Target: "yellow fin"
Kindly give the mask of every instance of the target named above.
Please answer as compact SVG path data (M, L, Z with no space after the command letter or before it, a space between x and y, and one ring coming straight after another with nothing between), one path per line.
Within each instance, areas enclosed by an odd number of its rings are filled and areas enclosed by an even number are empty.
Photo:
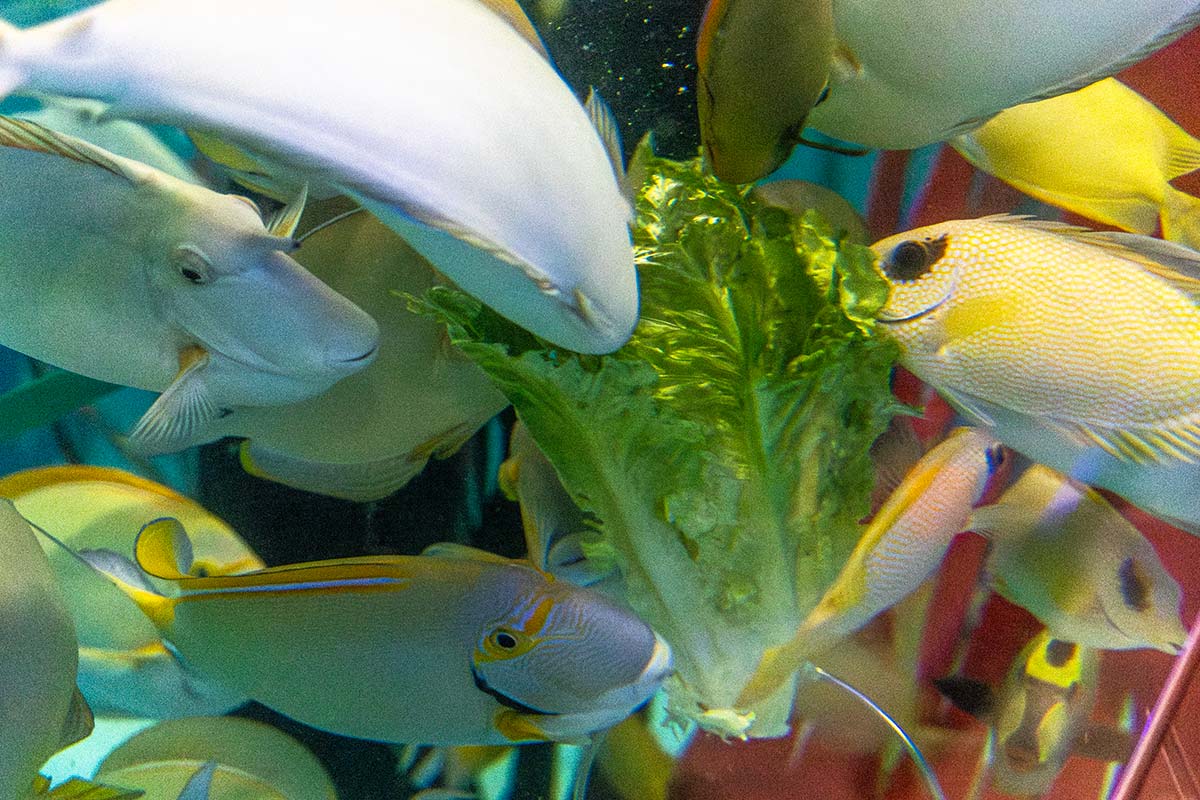
M127 162L103 149L77 138L59 133L30 120L0 115L0 146L17 148L62 157L103 169L132 183L140 183L152 174L149 168L139 171L135 162Z
M73 778L61 784L53 789L49 789L49 780L40 775L35 787L35 797L50 800L136 800L144 795L144 791L123 789L96 783L78 778Z
M135 556L139 567L147 573L157 578L177 581L191 577L189 573L192 560L192 546L183 525L175 518L160 518L144 525L138 535L135 544Z
M34 468L20 471L0 478L0 497L15 499L34 491L64 483L105 482L119 484L158 495L172 501L194 504L192 500L168 487L137 475L117 468L82 464L70 464Z
M308 198L308 183L304 182L301 186L296 195L291 201L277 211L266 226L269 234L287 239L292 239L298 226Z
M553 741L551 737L534 722L535 716L520 712L513 709L504 708L495 713L494 720L494 727L510 741L515 743L522 742Z
M129 447L141 455L153 455L175 451L199 443L205 434L208 424L220 416L220 411L209 396L204 374L210 358L202 348L191 346L180 353L180 370L176 378L156 400L136 424L128 438Z

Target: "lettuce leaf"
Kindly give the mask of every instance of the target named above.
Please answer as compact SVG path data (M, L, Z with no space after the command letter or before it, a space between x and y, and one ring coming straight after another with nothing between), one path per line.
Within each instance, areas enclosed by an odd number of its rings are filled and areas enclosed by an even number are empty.
M641 321L630 342L608 357L581 356L544 343L454 289L437 288L413 305L446 321L452 341L487 372L509 399L577 502L599 521L589 557L613 560L622 574L627 602L672 645L677 672L668 686L671 709L724 736L784 734L791 701L787 688L755 708L733 707L765 649L787 640L836 575L858 538L873 479L868 447L899 408L889 390L889 373L897 351L874 332L873 314L886 302L888 288L868 248L837 241L815 211L798 218L757 203L742 190L704 174L698 162L681 163L654 157L647 146L636 155L647 177L637 197L633 233L641 291Z

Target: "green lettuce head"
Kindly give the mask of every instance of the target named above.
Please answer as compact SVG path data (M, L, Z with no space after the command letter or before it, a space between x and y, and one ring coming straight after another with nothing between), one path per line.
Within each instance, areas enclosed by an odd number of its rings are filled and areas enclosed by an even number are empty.
M752 709L735 705L765 649L787 641L833 580L856 542L874 478L868 448L898 408L887 383L896 351L873 332L873 316L889 291L868 248L841 242L814 211L797 218L755 202L743 191L703 173L698 162L680 163L654 157L645 145L634 160L647 177L638 193L633 228L641 291L641 322L629 343L609 356L579 356L536 339L458 292L438 288L416 305L447 321L452 340L480 365L506 394L577 503L598 521L586 553L618 567L628 603L672 645L677 671L667 686L671 711L723 736L783 735L791 706L791 685Z

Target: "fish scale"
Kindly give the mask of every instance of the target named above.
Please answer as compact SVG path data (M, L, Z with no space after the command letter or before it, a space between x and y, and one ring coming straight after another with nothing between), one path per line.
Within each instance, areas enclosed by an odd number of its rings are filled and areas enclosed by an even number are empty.
M932 292L922 281L955 281L952 295L939 307L913 319L883 326L902 347L902 359L917 375L933 385L983 398L1021 412L1109 428L1184 427L1198 418L1196 399L1200 397L1200 312L1191 298L1132 259L1061 232L1010 219L989 218L938 225L885 239L873 246L884 258L900 241L949 233L949 244L938 267L911 284L896 282L883 316L905 317L921 314Z

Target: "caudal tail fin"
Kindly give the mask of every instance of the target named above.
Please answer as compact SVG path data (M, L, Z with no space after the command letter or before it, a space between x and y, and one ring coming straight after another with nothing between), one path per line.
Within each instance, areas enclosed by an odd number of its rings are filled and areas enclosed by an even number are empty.
M1168 186L1160 213L1160 218L1163 238L1186 246L1194 250L1200 251L1200 199L1172 187Z

